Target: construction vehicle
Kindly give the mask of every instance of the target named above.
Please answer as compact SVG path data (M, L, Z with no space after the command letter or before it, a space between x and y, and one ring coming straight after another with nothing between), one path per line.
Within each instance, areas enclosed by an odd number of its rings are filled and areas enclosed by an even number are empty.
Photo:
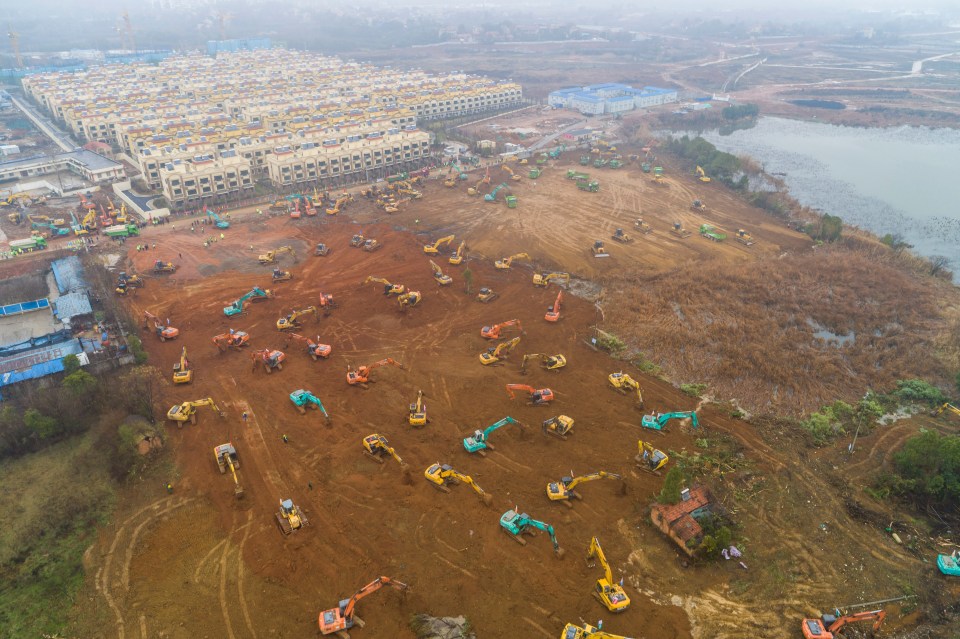
M593 166L596 168L603 168L608 165L609 161L602 157L599 157L593 161Z
M617 169L621 168L625 165L622 160L616 158L612 158L609 162L607 166L612 169Z
M294 260L296 259L295 250L289 246L283 246L258 256L258 262L262 265L267 265L277 263L278 256L284 253L290 253Z
M444 274L439 266L432 260L430 260L430 264L433 272L433 276L438 285L442 286L446 286L452 283L452 278L449 276Z
M196 424L196 417L197 409L204 406L209 406L218 413L221 418L224 417L224 413L219 409L212 398L207 398L185 402L172 406L167 413L167 419L178 423L178 428L182 427L183 423L188 421L192 424Z
M659 414L659 413L642 416L641 425L645 428L662 431L667 423L672 419L691 419L693 428L699 428L698 418L695 411L687 411L683 412L674 412Z
M482 430L475 430L473 434L463 439L463 445L466 451L470 453L476 453L483 457L485 456L485 450L494 450L494 447L488 442L489 437L493 432L502 427L509 424L514 424L522 427L522 424L511 417L508 416Z
M585 622L582 627L567 623L560 636L560 639L631 639L631 638L606 632Z
M933 416L938 416L942 414L946 411L948 411L960 417L960 409L948 402L938 407L934 412L933 410Z
M711 182L711 178L707 176L705 172L699 164L695 169L695 173L699 181L704 182L702 183L707 183Z
M604 478L617 479L622 479L621 475L604 471L600 471L580 476L574 476L571 470L571 476L564 476L557 482L551 482L546 485L546 491L548 498L552 501L561 501L568 507L572 508L571 499L582 499L582 495L573 491L579 484Z
M364 388L367 383L373 383L377 380L370 379L370 375L374 369L387 365L391 365L403 369L403 365L390 358L385 358L370 365L363 365L359 367L355 371L348 367L346 380L349 385L360 385Z
M401 310L405 310L418 304L422 301L422 294L418 291L408 291L408 292L397 297L398 303Z
M542 431L546 434L556 437L563 440L567 440L567 435L571 432L575 422L571 417L562 414L548 419L542 422Z
M507 355L513 350L520 341L520 336L516 336L510 340L499 344L495 347L490 348L479 355L480 363L485 366L496 364L502 359L506 359Z
M246 332L230 329L229 333L218 335L212 338L213 343L217 346L219 351L222 352L228 347L238 351L243 347L248 345L250 337Z
M548 156L552 159L559 159L564 151L566 150L566 147L563 143L559 146L554 148L548 152Z
M10 250L13 255L17 255L47 248L47 242L43 237L31 236L33 237L9 241Z
M519 259L530 259L529 255L525 253L520 253L495 261L495 267L498 269L510 269L513 261Z
M542 170L539 168L534 168L529 171L528 176L529 179L538 179L542 174Z
M390 446L388 440L382 435L376 433L366 436L363 440L364 454L375 461L381 464L385 464L385 457L392 457L402 466L406 465L396 452L394 448Z
M538 353L533 354L525 354L522 359L520 373L526 374L525 366L527 361L531 359L536 359L540 360L541 368L548 370L558 370L566 366L567 360L563 354L550 355Z
M488 303L499 297L499 294L495 292L491 289L486 287L482 287L479 291L476 300L482 303Z
M342 631L348 630L355 625L362 628L364 623L355 613L355 608L359 600L375 592L386 585L405 591L409 586L385 576L381 576L372 582L364 586L348 599L341 600L336 607L320 613L318 621L320 630L323 635L338 633L345 635Z
M950 576L960 576L960 550L954 550L951 554L939 554L937 560L938 569L944 574Z
M601 240L596 240L591 248L591 251L594 258L606 258L610 257L610 255L605 248L604 242Z
M499 185L493 189L490 193L486 194L483 198L485 202L495 202L498 194L501 190L505 189L509 189L509 185L505 182Z
M529 385L519 384L507 384L506 389L511 399L515 398L514 391L521 390L528 392L528 404L536 406L545 405L552 401L555 397L554 393L550 388L535 389Z
M549 307L544 317L545 321L556 323L560 318L561 304L563 296L563 289L559 290L555 301L553 305Z
M802 623L802 632L805 639L833 639L839 636L840 630L848 624L866 621L873 621L872 632L878 631L884 620L887 613L883 610L866 611L847 615L840 615L840 611L836 609L835 614L824 614L818 619L804 619Z
M629 375L620 371L608 375L608 381L617 392L624 394L631 390L636 390L638 407L642 408L643 404L642 389L639 383Z
M135 274L129 275L125 272L120 272L118 275L117 286L123 286L129 288L141 288L145 286L145 281L139 275Z
M701 212L706 210L706 205L699 199L695 199L691 205L691 209L697 211Z
M186 349L184 345L179 361L173 365L173 372L172 379L174 384L184 384L192 382L193 373L186 356Z
M105 228L103 232L105 236L112 238L119 238L137 236L140 234L138 225L128 223L126 224L119 224Z
M670 233L677 237L681 239L685 239L691 236L693 234L683 227L682 223L678 221L674 223L672 229L671 227Z
M465 247L465 241L462 241L455 252L448 258L448 263L455 265L460 265L463 260L463 254Z
M287 316L280 318L276 321L276 328L280 331L288 330L301 327L302 325L298 319L306 315L313 315L315 320L319 321L318 309L314 306L309 306L302 309L294 309Z
M511 194L506 196L504 200L508 208L516 208L517 206L518 200L516 196Z
M328 359L332 353L332 346L320 343L320 337L317 335L316 342L311 339L295 333L286 333L289 338L300 342L306 344L306 352L315 362L319 359Z
M351 237L350 244L351 247L360 248L364 245L365 237L361 234L356 234Z
M363 244L362 249L367 252L373 252L381 247L382 245L378 240L371 238L365 239Z
M312 392L302 389L298 389L289 394L290 399L301 415L305 414L308 407L315 410L319 409L324 416L327 424L330 424L331 419L326 409L320 399L315 396Z
M518 174L507 164L502 164L501 167L502 170L508 172L512 181L518 181L522 180L522 176Z
M568 170L566 176L567 179L576 181L585 180L589 180L590 177L589 174L581 172L574 170Z
M207 216L212 219L215 227L222 230L230 227L230 223L220 217L217 213L212 210L207 209L206 214Z
M330 252L331 249L324 243L317 243L314 255L317 256L327 256Z
M643 162L641 165L641 169L643 173L650 173L652 168L650 163L648 162Z
M533 285L537 287L547 287L550 282L554 280L562 281L565 284L569 284L570 278L569 273L561 272L553 272L546 274L534 273L532 279Z
M148 311L144 311L144 328L147 329L151 327L149 325L152 321L154 330L162 343L169 339L175 339L179 334L179 330L168 325L164 326L160 321L159 318Z
M439 490L445 493L450 493L448 485L455 485L462 482L468 485L476 492L483 503L488 506L492 504L492 496L484 491L478 486L470 476L462 474L455 470L451 466L444 464L442 465L438 462L428 467L424 473L425 478L430 482Z
M433 244L423 245L423 251L425 254L434 255L439 253L439 247L450 243L455 239L455 235L449 235L436 240Z
M332 294L326 294L322 292L318 292L319 308L323 310L325 317L329 315L329 311L339 307Z
M283 270L279 268L275 268L272 273L272 281L275 283L291 280L292 276L291 272Z
M238 499L243 497L244 491L238 480L236 471L240 466L235 447L230 442L216 446L214 449L215 459L221 474L224 474L229 469L234 482L234 494Z
M81 223L78 219L75 213L71 211L70 216L72 221L71 228L75 235L79 236L83 235L87 235L89 232Z
M153 270L154 274L159 275L171 274L175 273L178 267L171 262L165 262L161 260L156 260L154 264Z
M383 287L383 295L402 295L406 289L404 285L400 284L393 284L384 278L373 276L368 276L361 284L361 286L373 282L381 284Z
M589 155L581 155L579 159L579 164L582 166L587 166L591 163L591 159Z
M416 402L409 404L409 410L408 421L411 426L425 426L429 421L427 415L425 403L423 401L423 390L418 390Z
M326 215L337 215L346 205L354 200L353 196L345 192L335 200L333 207L325 209Z
M630 601L622 586L613 580L612 572L598 539L594 536L591 541L586 559L588 567L594 568L596 563L591 563L591 559L597 559L604 571L604 576L596 581L593 596L599 600L609 611L615 613L624 611L629 607Z
M248 300L259 301L273 298L273 292L269 289L262 289L259 287L254 287L251 291L245 294L223 309L224 314L229 317L240 315L243 311L244 305Z
M546 531L551 540L556 556L562 559L564 552L559 546L553 526L531 518L527 513L520 513L513 509L505 512L500 519L500 525L502 530L523 546L527 545L526 540L521 537L525 534L534 536L537 530Z
M626 233L624 231L622 228L617 228L611 238L616 241L622 243L631 243L634 239Z
M652 232L652 227L641 218L637 218L634 223L634 229L644 234L648 234Z
M518 319L513 319L491 326L482 326L480 333L481 337L488 339L500 339L501 335L502 329L514 326L516 326L518 331L523 334L522 327Z
M714 226L707 224L702 224L699 228L699 232L701 236L712 241L721 242L727 238L726 234L719 232Z
M749 247L754 244L754 240L751 234L744 229L738 229L734 237L736 241Z
M298 530L309 523L302 511L291 499L280 500L280 510L275 513L276 518L281 532L285 535L290 535L293 531Z
M599 192L600 188L599 182L595 180L577 180L576 185L579 190L589 192Z
M267 374L271 374L274 369L281 371L283 362L285 359L285 353L278 350L262 349L250 353L250 356L253 361L253 371L256 371L257 367L262 365Z
M667 465L669 458L667 454L660 450L655 448L651 443L638 440L638 448L639 452L635 459L638 468L646 472L660 476L660 470Z

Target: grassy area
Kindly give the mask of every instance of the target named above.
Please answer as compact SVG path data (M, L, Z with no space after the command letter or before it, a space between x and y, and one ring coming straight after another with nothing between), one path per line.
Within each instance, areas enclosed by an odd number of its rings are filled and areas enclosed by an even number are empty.
M95 435L90 433L61 442L43 451L14 460L5 460L0 470L0 518L5 524L0 530L0 625L6 637L37 637L63 630L73 599L83 581L82 557L85 550L94 540L97 525L105 518L112 504L114 493L105 446L95 445Z

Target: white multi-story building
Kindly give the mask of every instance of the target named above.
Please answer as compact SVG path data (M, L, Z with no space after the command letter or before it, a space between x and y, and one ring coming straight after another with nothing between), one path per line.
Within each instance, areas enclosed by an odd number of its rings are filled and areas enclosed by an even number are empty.
M678 94L676 90L653 87L645 87L638 89L620 83L608 83L579 87L566 88L551 92L548 96L548 104L553 107L574 109L586 115L598 115L606 113L620 113L640 108L644 108L678 101Z

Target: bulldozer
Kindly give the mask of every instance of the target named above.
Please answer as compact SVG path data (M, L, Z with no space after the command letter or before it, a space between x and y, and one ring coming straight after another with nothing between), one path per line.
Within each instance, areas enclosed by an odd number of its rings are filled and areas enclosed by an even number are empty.
M591 251L594 258L606 258L610 257L610 255L605 248L604 242L601 240L596 240L591 248Z
M519 390L528 392L528 405L539 406L546 405L555 398L554 392L548 388L536 389L528 385L520 384L507 384L506 389L511 399L515 399L515 395L514 391Z
M423 400L423 390L418 390L416 402L409 404L409 410L408 421L411 426L424 426L430 421L427 416L426 406Z
M262 366L267 374L271 374L274 369L282 372L283 364L285 357L285 353L278 350L262 349L250 353L250 356L253 361L253 371L255 372L258 367Z
M744 229L738 229L734 237L736 241L749 247L753 245L754 241L752 235Z
M566 440L568 435L572 431L575 421L568 416L562 414L548 419L542 422L542 430L544 434L550 435L558 438L562 440Z
M439 253L439 248L444 245L448 244L454 240L455 236L451 234L437 240L432 244L423 245L423 253L430 255L435 255Z
M570 276L569 273L561 272L553 272L545 274L534 273L532 279L533 286L543 288L547 287L550 282L554 280L558 280L558 284L561 280L564 284L568 284L570 280Z
M563 289L559 290L554 304L550 306L545 314L544 319L549 322L556 323L560 318L561 304L563 296Z
M357 234L353 235L350 241L350 246L356 248L360 248L364 245L365 238L362 234Z
M170 262L165 262L161 260L155 260L153 271L155 275L159 275L172 274L176 272L178 266Z
M444 274L440 267L432 260L430 260L430 264L433 272L433 276L435 280L439 286L446 286L451 284L453 280L449 275Z
M662 451L656 448L650 443L642 440L638 440L638 448L639 452L635 459L636 464L639 469L645 472L659 476L661 474L659 471L666 466L669 461L669 456Z
M637 394L637 402L638 408L642 408L643 404L642 389L639 383L629 375L620 371L608 375L608 381L615 390L621 394L625 394L631 390L635 390Z
M276 283L291 280L293 277L290 271L285 271L279 268L275 268L272 273L272 281Z
M541 364L541 368L552 371L561 369L566 366L567 360L563 354L550 355L538 353L533 354L525 354L522 359L520 371L522 375L526 374L526 362L531 359L538 359Z
M594 535L591 541L586 558L587 566L593 568L596 564L590 561L595 558L604 570L604 576L597 580L592 595L599 600L609 611L615 613L622 612L629 607L630 600L622 586L613 580L612 571L598 540Z
M316 341L295 333L286 333L288 338L302 343L306 345L306 352L315 362L319 359L328 359L332 353L332 346L320 343L320 337L317 336Z
M354 612L356 605L360 599L369 595L386 585L396 588L402 591L408 590L408 585L385 576L381 576L359 590L350 598L339 601L337 607L321 612L318 619L319 627L322 634L326 635L337 633L346 639L349 637L344 631L356 626L363 628L365 624Z
M479 355L480 363L485 366L496 364L502 359L506 359L509 352L513 350L520 341L520 336L516 336L510 340L502 343L485 351Z
M365 437L362 441L365 455L380 464L385 464L385 457L393 457L402 467L407 465L389 444L388 440L382 435L374 433Z
M482 502L488 506L492 505L492 496L479 487L470 476L460 473L447 464L441 464L437 462L428 467L424 473L425 478L435 486L440 491L446 493L450 492L448 486L457 484L461 482L470 486L477 494Z
M501 338L502 329L515 326L518 331L522 334L524 333L519 319L512 319L507 321L490 326L482 326L480 333L482 338L495 340Z
M277 263L278 256L284 253L290 253L292 258L295 260L296 256L294 249L289 246L283 246L258 256L258 261L261 265L265 265Z
M292 500L288 499L284 500L280 500L280 509L275 514L280 531L285 535L290 535L293 531L298 530L309 523L306 517L300 508L294 504Z
M385 358L370 365L362 365L355 371L348 366L346 379L349 385L359 385L365 388L367 383L373 383L377 380L369 379L373 370L382 366L391 365L403 369L403 365L390 358Z
M499 297L499 294L495 292L491 289L486 287L482 287L479 291L476 300L482 303L488 303Z
M184 384L191 383L193 378L193 371L186 356L186 348L184 345L179 361L173 365L173 371L172 380L174 384Z
M582 499L582 496L573 490L580 484L604 478L617 479L622 479L621 475L604 471L600 471L580 476L573 476L572 470L570 476L564 476L557 482L551 482L546 485L546 494L551 501L560 501L569 508L573 508L569 500L576 499Z
M371 238L366 238L362 246L362 250L369 252L373 252L381 248L382 244L378 240Z
M323 243L317 243L315 249L314 256L327 256L331 251L330 247Z
M375 276L369 276L360 284L362 286L372 282L381 284L383 287L383 295L402 295L406 290L405 286L401 284L393 284L384 278Z
M236 471L240 466L235 447L230 443L218 445L214 449L215 459L221 474L225 474L228 468L230 470L234 483L234 493L236 498L243 498L244 491L238 480Z
M519 259L530 259L529 255L525 253L520 253L495 261L495 267L498 269L510 269L513 261Z
M418 291L409 291L406 293L398 296L397 298L400 310L405 310L419 304L422 300L422 294Z
M695 199L692 203L690 208L692 210L701 212L706 210L707 206L699 199Z
M681 239L685 239L691 236L692 232L684 228L680 221L674 223L670 231L671 234Z
M463 254L466 245L465 241L461 241L456 251L448 258L448 262L452 265L460 265L463 260Z
M633 242L633 238L629 235L621 228L617 228L611 238L615 241L622 243L629 243Z
M218 407L212 398L207 398L185 402L172 406L167 413L167 419L178 424L178 428L182 428L183 423L188 421L192 424L196 424L196 415L198 408L205 406L210 406L222 419L225 415Z
M634 228L641 233L648 234L652 232L652 227L646 222L641 218L637 218L634 222Z
M298 319L306 315L313 315L316 322L320 320L318 310L315 306L309 306L302 309L295 309L288 315L277 320L276 325L277 330L282 331L298 328L302 325Z
M213 343L217 346L219 352L223 352L228 347L238 351L243 347L249 345L250 335L243 331L235 331L231 328L229 333L221 334L212 338Z

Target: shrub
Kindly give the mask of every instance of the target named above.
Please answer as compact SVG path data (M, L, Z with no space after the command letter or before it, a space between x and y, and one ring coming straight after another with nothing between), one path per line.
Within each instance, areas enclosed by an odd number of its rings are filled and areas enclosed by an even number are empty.
M69 376L71 374L79 370L81 365L78 357L74 354L69 354L63 358L64 373Z
M897 382L897 388L893 394L902 402L920 402L931 406L941 404L948 400L940 389L920 379L913 379L909 380L901 380Z
M25 425L38 439L43 440L51 438L60 433L60 428L56 419L44 415L34 408L28 408L23 415L23 421Z
M680 390L687 395L693 397L700 397L709 385L702 383L692 383L688 384L680 384Z
M127 341L130 351L133 355L137 364L144 364L148 358L148 353L144 350L141 339L135 335L127 335Z
M62 386L76 398L81 398L89 395L97 389L98 385L97 379L85 371L81 370L78 370L66 376L62 382Z
M676 466L670 469L665 477L661 491L656 500L662 504L675 504L679 502L681 498L681 489L683 482L683 475L681 470Z
M906 441L902 449L893 455L895 476L886 476L880 480L880 488L887 488L900 495L920 500L928 504L935 504L951 510L960 506L960 438L956 435L942 435L935 431L924 431Z
M817 446L822 446L845 433L844 424L849 423L854 413L853 407L839 400L832 404L824 407L818 413L813 413L805 420L800 423L801 427L809 433Z

